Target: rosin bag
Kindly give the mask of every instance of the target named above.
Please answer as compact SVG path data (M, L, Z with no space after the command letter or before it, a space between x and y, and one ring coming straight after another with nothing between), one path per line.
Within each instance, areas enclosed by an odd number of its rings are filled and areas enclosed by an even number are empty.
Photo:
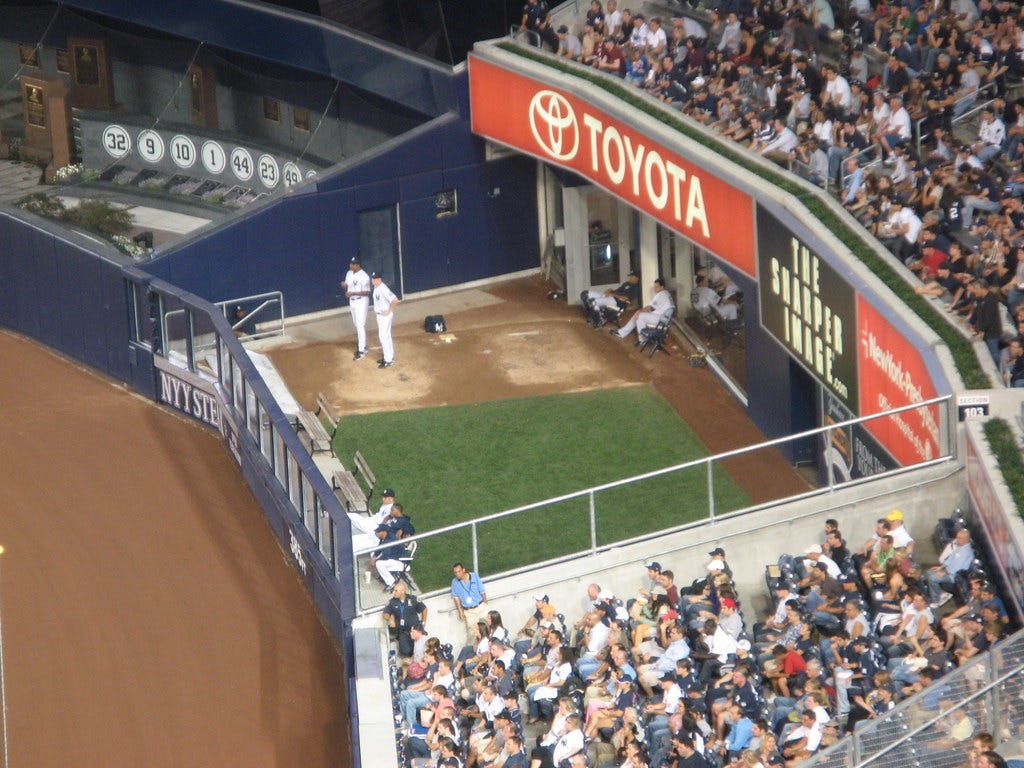
M424 330L428 333L446 333L446 324L443 315L432 315L426 317L424 323Z

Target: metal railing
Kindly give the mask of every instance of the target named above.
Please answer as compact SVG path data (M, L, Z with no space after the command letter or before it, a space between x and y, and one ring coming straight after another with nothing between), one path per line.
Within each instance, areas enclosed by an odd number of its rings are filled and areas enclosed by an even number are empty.
M951 130L955 130L956 126L979 113L983 109L993 102L996 91L996 83L985 83L980 87L974 93L959 100L955 103L960 103L969 99L978 100L987 92L992 93L988 100L980 102L979 105L968 110L964 114L954 117L951 121ZM917 156L921 157L924 138L921 131L924 123L934 118L934 114L928 114L913 123L913 127Z
M1016 733L1024 721L1024 708L1019 703L1024 692L1024 629L934 682L929 688L903 702L884 716L861 722L850 737L816 755L803 764L803 768L864 768L874 765L897 768L958 768L965 764L971 736L960 743L951 736L951 724L967 716L973 725L969 733L990 732L998 742L1008 733Z
M775 452L779 446L815 439L819 452L833 445L833 435L861 428L873 421L894 419L898 428L907 412L915 411L934 426L938 455L910 465L839 483L830 471L824 486L795 496L785 496L787 501L804 499L880 477L944 462L954 457L956 445L952 395L946 395L880 413L841 422L711 456L705 457L429 531L402 540L408 543L419 542L419 555L427 548L448 552L471 552L472 570L489 579L573 558L593 555L601 551L713 521L727 515L747 514L779 502L781 498L750 506L731 482L728 469L730 460L762 451ZM641 515L622 516L622 509L651 509L684 500L689 510L704 508L702 514L690 514L686 523L666 529L664 525L651 523L648 530ZM507 543L519 536L524 528L578 530L580 535L566 544L550 540L532 541L530 549L532 560L524 561L523 550L511 553ZM354 547L354 578L361 612L381 608L380 590L375 586L368 590L360 571L365 569L366 556L374 551L374 546Z
M214 303L227 320L236 336L242 341L253 340L283 335L285 311L283 295L279 290L255 295L230 299ZM180 355L185 356L187 352L187 337L191 334L192 349L195 353L211 351L216 346L217 336L209 319L198 315L187 319L184 307L167 311L162 316L162 336L168 356Z

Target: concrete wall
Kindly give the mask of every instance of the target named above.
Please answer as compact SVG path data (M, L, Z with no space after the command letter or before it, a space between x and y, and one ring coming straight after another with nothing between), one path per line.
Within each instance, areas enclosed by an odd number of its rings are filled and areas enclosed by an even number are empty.
M624 599L633 597L645 573L643 563L653 558L676 573L676 584L687 584L705 574L708 551L718 545L724 548L743 602L747 621L767 612L769 599L764 578L765 565L777 561L780 554L798 552L813 543L821 543L824 518L836 518L850 547L855 551L871 535L875 520L895 508L903 510L910 531L927 553L923 560L935 559L929 541L936 521L964 502L962 468L953 461L925 469L908 472L827 495L820 495L756 512L727 517L641 543L602 552L597 555L501 579L491 580L486 583L490 606L501 613L507 627L519 628L533 610L532 594L544 591L569 623L579 618L584 610L586 586L594 581ZM428 634L458 644L465 634L447 594L428 599ZM359 618L354 626L379 626L382 620L378 613Z

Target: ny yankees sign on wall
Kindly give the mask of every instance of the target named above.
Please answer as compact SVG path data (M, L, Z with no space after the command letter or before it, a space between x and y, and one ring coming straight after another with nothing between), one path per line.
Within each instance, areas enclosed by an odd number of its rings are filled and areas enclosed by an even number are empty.
M472 130L478 134L580 174L752 276L756 276L753 225L753 204L749 195L724 182L670 148L572 94L471 56L469 68Z

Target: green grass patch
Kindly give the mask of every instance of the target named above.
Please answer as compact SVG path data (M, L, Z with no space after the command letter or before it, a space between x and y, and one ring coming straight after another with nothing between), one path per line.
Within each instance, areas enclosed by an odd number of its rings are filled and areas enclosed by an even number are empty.
M1001 418L992 418L984 424L983 429L990 447L995 457L1001 473L1019 513L1024 517L1024 461L1020 446L1008 422Z
M796 183L791 175L766 169L756 163L737 145L701 131L678 117L666 112L637 89L556 59L513 43L504 42L497 45L501 49L588 82L668 126L690 139L785 191L801 202L811 214L823 224L899 298L936 333L949 350L956 368L967 389L986 389L992 386L990 379L981 367L970 341L959 330L948 323L936 307L916 293L891 264L867 244L865 231L855 231L817 196Z
M692 430L653 388L647 386L342 417L334 451L348 466L356 449L362 452L378 478L378 488L393 487L420 533L705 456L708 452ZM595 494L598 544L605 544L703 518L707 513L707 473L702 467ZM480 570L486 575L589 548L589 502L585 496L478 526ZM413 574L424 591L448 585L453 561L472 562L471 533L466 529L421 542ZM751 500L720 468L715 471L715 506L717 515L749 505Z

